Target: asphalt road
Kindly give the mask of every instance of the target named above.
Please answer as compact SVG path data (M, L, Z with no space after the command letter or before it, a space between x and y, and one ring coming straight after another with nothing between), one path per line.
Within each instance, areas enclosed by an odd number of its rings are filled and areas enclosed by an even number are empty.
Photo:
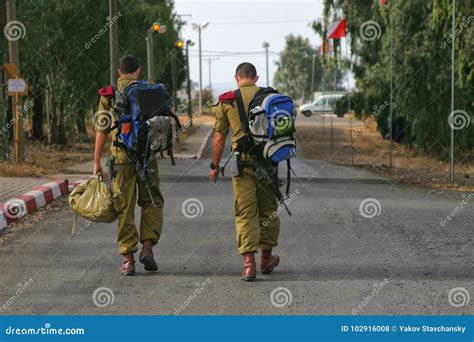
M241 258L236 251L231 183L227 180L212 184L206 180L209 160L180 160L174 169L164 159L160 164L163 191L166 203L164 232L156 253L160 269L158 273L146 273L139 263L136 277L122 277L118 271L122 258L117 254L115 224L94 224L88 227L80 220L79 234L75 240L69 238L73 215L64 202L47 220L36 223L33 227L17 232L14 238L0 245L0 314L122 314L126 315L183 314L290 314L298 315L357 314L361 315L382 314L410 315L415 314L439 314L462 315L474 313L468 294L474 294L473 219L472 201L459 210L463 198L461 193L415 188L394 184L363 170L337 166L317 161L295 160L295 168L299 177L294 178L292 189L296 195L289 205L294 216L281 212L282 224L280 244L276 251L282 258L281 264L272 275L259 275L256 283L245 283L240 280ZM454 212L454 218L443 225L440 221Z

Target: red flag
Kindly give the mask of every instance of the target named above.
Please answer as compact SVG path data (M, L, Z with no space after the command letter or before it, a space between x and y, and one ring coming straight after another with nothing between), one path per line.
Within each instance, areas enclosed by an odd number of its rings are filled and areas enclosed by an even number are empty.
M336 39L341 38L346 36L346 23L345 19L342 19L342 20L332 23L329 25L327 35L328 35L328 39Z

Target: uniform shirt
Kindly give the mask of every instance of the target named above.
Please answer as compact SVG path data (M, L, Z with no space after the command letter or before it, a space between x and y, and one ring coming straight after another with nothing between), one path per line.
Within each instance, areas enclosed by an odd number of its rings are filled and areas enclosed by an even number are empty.
M123 150L113 145L113 140L114 142L117 138L118 129L111 130L111 128L118 119L118 114L113 112L113 100L106 98L108 97L101 96L100 99L99 106L95 122L95 131L104 133L108 134L111 133L112 143L110 148L111 152L116 158L115 164L127 164L129 163L125 153ZM136 80L130 76L126 75L118 78L117 83L117 90L122 91L132 82Z
M231 103L227 103L219 102L215 111L216 121L215 119L214 131L227 135L230 127L232 131L231 141L232 143L232 149L236 149L236 141L243 137L246 134L242 131L237 105L235 100ZM247 116L248 107L252 99L259 89L260 88L253 83L245 83L239 86L241 92L243 101Z

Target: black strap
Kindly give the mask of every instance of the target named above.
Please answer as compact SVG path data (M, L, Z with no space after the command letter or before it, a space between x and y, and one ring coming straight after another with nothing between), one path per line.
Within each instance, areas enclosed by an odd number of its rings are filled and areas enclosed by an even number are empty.
M248 119L243 100L242 95L240 89L238 89L234 91L234 93L236 97L236 101L239 114L240 121L241 127L244 133L248 134L250 129L249 130L249 126Z
M287 159L287 177L286 192L286 196L288 196L289 195L291 179L291 164L290 159Z

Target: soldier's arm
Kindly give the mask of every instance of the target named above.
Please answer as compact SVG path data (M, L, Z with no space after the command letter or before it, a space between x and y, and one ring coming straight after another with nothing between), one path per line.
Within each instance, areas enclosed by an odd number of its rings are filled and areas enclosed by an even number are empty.
M93 175L97 175L99 173L103 173L103 171L100 160L101 158L102 151L106 142L108 134L106 133L97 131L96 134L95 145L94 160L94 164Z
M104 148L108 135L110 131L110 127L112 120L110 116L110 101L113 95L111 87L105 87L99 90L99 94L101 95L98 110L95 115L94 129L96 130L95 145L94 156L94 160L93 175L97 175L99 173L103 173L103 169L100 161L102 152Z
M216 119L214 129L214 133L212 147L212 160L215 168L210 170L209 177L211 181L216 181L219 173L219 168L218 166L220 163L225 145L226 136L229 130L229 124L226 111L225 105L220 101L215 111Z
M225 147L226 135L222 133L218 132L214 132L213 142L212 147L212 159L215 166L219 165L221 160L224 148Z

